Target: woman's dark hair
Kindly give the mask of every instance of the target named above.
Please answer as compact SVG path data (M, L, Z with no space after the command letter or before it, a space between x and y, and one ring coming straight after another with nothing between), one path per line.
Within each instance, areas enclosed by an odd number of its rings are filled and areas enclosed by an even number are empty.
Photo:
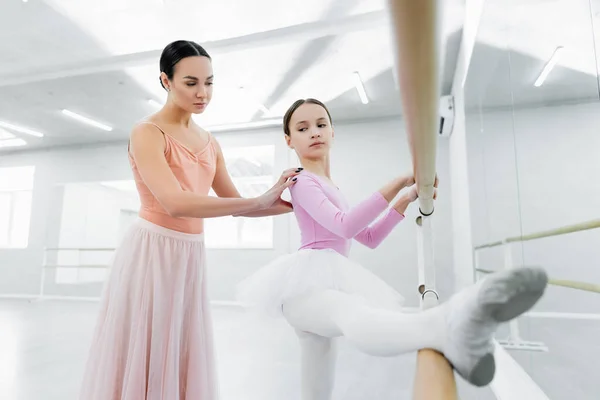
M293 114L301 105L306 104L313 104L321 106L326 112L329 118L330 123L333 124L331 116L329 111L325 104L320 101L316 99L310 98L305 99L300 99L294 102L288 109L285 114L283 118L283 123L284 133L288 136L290 136L290 132L289 125Z
M173 79L176 64L183 59L188 57L201 56L207 57L210 61L211 58L205 49L198 44L192 41L182 40L178 40L167 45L163 50L160 59L160 73L164 72L167 76L169 80ZM162 81L159 77L162 86L164 87Z

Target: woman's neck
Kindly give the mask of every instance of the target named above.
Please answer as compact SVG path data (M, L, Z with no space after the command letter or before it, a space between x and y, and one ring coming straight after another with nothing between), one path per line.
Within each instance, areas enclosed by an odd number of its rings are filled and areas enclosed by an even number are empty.
M169 124L178 125L187 128L193 123L193 121L190 113L182 109L173 103L172 101L168 100L164 107L157 113L162 119Z

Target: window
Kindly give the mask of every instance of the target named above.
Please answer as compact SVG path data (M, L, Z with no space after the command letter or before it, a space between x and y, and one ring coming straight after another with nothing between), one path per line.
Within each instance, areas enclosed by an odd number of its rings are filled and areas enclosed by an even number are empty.
M28 244L31 214L32 194L35 166L26 166L24 167L8 167L0 168L0 248L26 248Z
M62 210L59 240L59 248L72 248L76 249L87 248L96 248L113 249L118 246L124 234L137 217L140 206L139 199L133 179L122 181L90 182L69 183L64 185ZM58 268L54 282L61 284L75 284L101 282L105 280L108 268L113 251L105 250L92 251L70 250L60 250L51 255L56 258L52 262L59 265L78 266L82 268ZM107 269L86 267L86 265L106 265Z
M250 146L230 148L224 147L223 152L226 164L233 181L241 195L245 197L256 197L267 191L275 182L274 171L275 145L265 145L263 146ZM206 242L207 248L256 248L273 248L273 217L255 218L231 217L226 217L205 219ZM210 194L214 196L212 189Z

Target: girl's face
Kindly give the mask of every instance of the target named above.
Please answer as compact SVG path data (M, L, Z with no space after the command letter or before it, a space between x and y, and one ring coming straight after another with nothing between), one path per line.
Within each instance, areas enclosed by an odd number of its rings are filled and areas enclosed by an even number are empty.
M193 57L187 57L181 60L176 64L174 74L172 80L168 80L166 74L162 74L163 85L168 89L171 100L180 108L190 113L199 114L203 113L210 102L212 97L213 85L213 77L212 64L209 58L201 56L195 56Z
M327 113L325 109L319 105L310 103L305 103L296 109L290 119L289 126L290 135L286 135L286 140L289 147L295 150L300 158L311 159L319 159L327 156L334 138L334 131Z

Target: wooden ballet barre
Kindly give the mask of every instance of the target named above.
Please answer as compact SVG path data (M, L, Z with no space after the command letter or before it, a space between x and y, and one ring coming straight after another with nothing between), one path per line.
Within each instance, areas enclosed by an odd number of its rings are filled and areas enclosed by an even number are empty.
M437 138L438 134L440 90L440 58L439 45L441 41L441 21L439 17L441 4L434 0L389 0L395 43L394 53L395 61L395 71L400 87L403 113L416 183L419 191L419 207L423 215L431 215L434 210L434 185L436 174Z
M46 250L44 251L114 251L117 249L115 248L54 248L48 247L44 249Z
M509 243L513 243L533 240L543 238L563 235L578 232L600 228L600 219L596 219L576 224L574 224L539 232L526 235L510 237L500 241L491 242L474 247L475 250L500 246Z
M434 186L436 175L437 131L439 118L438 109L440 94L440 44L441 28L440 13L441 3L435 0L388 0L393 39L394 71L399 82L405 126L413 165L413 171L418 190L419 206L422 217L416 221L417 225L421 307L425 309L437 305L439 296L435 290L435 276L433 252L433 236L430 218L434 211ZM457 400L456 384L452 367L444 356L432 350L425 349L418 352L413 394L414 400Z
M82 268L93 269L105 269L110 268L108 264L101 265L103 264L88 264L72 265L74 264L68 265L57 265L49 264L43 266L44 268L63 269L78 269Z
M533 240L557 236L599 228L600 226L600 220L592 220L584 222L519 236L509 237L503 240L491 242L473 247L474 265L474 272L487 273L494 272L481 267L480 254L485 249L493 248L501 246L504 254L503 259L503 269L508 270L516 267L513 261L513 251L514 244L523 242ZM520 350L540 352L545 352L549 351L548 347L541 341L524 340L521 336L518 321L514 319L509 322L509 335L507 339L498 342L505 348L512 350ZM548 284L555 286L559 286L579 290L598 293L599 285L583 282L550 278Z
M578 281L559 279L550 278L547 282L551 285L564 287L578 290L592 292L596 293L600 293L600 285L592 283ZM480 268L476 268L476 271L486 274L494 273L495 271Z
M96 247L98 248L90 247L83 248L67 247L44 247L44 255L43 262L41 266L41 270L39 286L39 291L37 297L39 299L50 298L45 295L45 285L47 270L54 269L108 269L111 267L107 264L78 264L80 265L69 264L65 265L61 264L48 264L48 253L51 252L70 251L83 252L106 252L115 251L117 248Z

